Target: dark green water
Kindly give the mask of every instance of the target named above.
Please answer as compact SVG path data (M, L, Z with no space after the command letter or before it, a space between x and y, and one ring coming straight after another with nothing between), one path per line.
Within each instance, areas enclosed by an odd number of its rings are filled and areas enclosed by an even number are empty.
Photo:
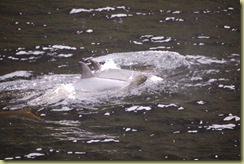
M227 0L221 1L201 0L181 0L135 1L114 1L109 0L99 1L84 0L76 1L2 1L0 3L0 111L19 110L26 107L30 107L32 112L41 117L42 121L38 121L18 115L1 115L0 122L0 159L5 160L158 160L241 160L240 144L241 140L240 129L241 104L240 99L240 58L241 54L240 37L240 1ZM145 51L150 50L179 52L191 66L187 71L178 75L166 76L166 86L158 86L152 93L123 97L123 100L106 99L106 101L98 102L89 101L89 106L85 102L48 104L40 106L30 106L26 104L33 98L27 96L34 94L43 94L56 83L60 84L64 81L71 81L72 77L60 76L78 74L77 62L82 58L103 56L108 54L122 52L119 56L123 59L126 52ZM148 60L154 57L148 54Z

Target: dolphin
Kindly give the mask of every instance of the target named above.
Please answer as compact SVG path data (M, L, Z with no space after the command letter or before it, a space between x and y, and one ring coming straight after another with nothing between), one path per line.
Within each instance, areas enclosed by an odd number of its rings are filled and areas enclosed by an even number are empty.
M66 98L77 99L88 96L93 95L99 94L105 92L115 91L128 92L132 89L140 85L144 84L145 80L146 82L147 77L142 75L137 76L132 79L122 79L124 80L113 78L98 77L96 73L93 73L89 67L82 61L79 62L80 68L80 78L73 82L74 83L67 84L63 84L55 88L48 90L45 94L38 97L33 100L29 101L28 104L32 106L36 105L51 104L55 103Z
M111 68L103 70L102 71L102 66L97 61L90 59L89 60L89 61L94 69L95 70L94 75L97 77L109 79L119 80L124 81L132 80L138 77L142 77L144 76L148 77L149 75L148 73L144 73L144 72L130 70L122 69L117 69Z
M83 62L81 61L78 63L80 64L81 72L81 78L74 83L73 85L76 91L77 90L83 91L85 92L89 92L102 91L120 89L125 89L134 87L138 85L140 85L145 81L147 77L145 76L138 76L136 77L132 80L129 79L129 77L123 78L118 78L118 75L113 75L116 77L111 77L111 73L109 77L103 77L95 76L99 74L93 74L89 67ZM101 69L99 68L101 67L100 64L98 62L92 61L93 66L95 70Z

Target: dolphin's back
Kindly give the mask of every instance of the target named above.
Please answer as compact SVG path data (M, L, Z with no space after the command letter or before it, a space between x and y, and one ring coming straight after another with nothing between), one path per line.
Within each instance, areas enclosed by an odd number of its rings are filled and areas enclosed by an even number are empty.
M119 89L126 86L128 83L124 81L110 79L95 77L90 78L80 79L73 84L76 91L77 90L91 92L100 91L111 90L115 89Z
M96 72L95 75L96 77L110 79L125 81L129 81L128 80L139 75L146 74L141 72L128 70L122 69L107 69L109 70L100 71Z

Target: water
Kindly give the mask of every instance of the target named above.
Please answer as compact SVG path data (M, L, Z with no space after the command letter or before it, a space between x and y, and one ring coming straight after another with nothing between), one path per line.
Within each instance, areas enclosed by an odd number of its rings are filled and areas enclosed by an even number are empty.
M240 5L238 1L187 1L156 1L152 3L148 1L107 1L98 2L89 1L55 2L44 1L22 2L16 1L12 3L5 1L0 2L1 33L0 38L0 91L1 143L0 159L7 160L155 160L240 160L240 108ZM113 62L123 69L142 71L163 79L158 82L148 81L143 85L134 88L129 92L121 92L113 91L98 93L90 93L74 95L72 91L72 83L79 79L78 59L92 57L100 61Z

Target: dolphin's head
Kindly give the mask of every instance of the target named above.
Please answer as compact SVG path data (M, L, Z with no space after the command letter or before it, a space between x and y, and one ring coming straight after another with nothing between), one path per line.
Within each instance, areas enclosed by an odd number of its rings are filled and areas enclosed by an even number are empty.
M91 62L91 63L95 71L96 70L97 71L101 69L101 65L99 64L100 63L91 59L88 60Z

